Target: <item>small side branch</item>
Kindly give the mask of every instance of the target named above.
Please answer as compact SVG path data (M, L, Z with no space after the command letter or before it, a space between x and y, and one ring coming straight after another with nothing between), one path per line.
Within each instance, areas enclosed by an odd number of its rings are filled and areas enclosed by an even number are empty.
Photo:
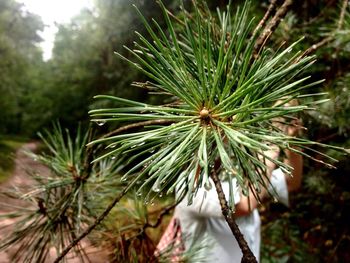
M270 5L269 5L267 10L265 14L258 24L254 30L253 35L254 36L258 31L261 28L265 25L268 19L272 13L276 8L276 4L277 0L271 0Z
M144 234L147 228L156 228L162 223L164 216L168 215L176 206L179 203L177 202L175 203L170 205L162 209L162 210L158 217L157 216L157 221L153 224L149 223L148 221L145 223L137 234L128 238L128 240L132 240Z
M345 14L348 3L348 0L343 0L340 14L338 22L336 31L331 33L331 34L317 43L314 44L306 50L303 53L297 60L297 61L306 56L314 52L318 49L324 46L330 42L334 40L335 36L335 32L339 30L342 28L344 21Z
M327 44L333 40L333 36L329 36L325 38L319 42L315 44L314 44L303 52L303 54L299 57L298 61L299 60L303 57L307 56L312 53L316 51L318 49L322 47Z
M281 7L279 8L274 16L271 20L267 25L261 34L258 38L254 47L254 56L257 56L262 48L265 44L271 35L277 27L282 19L284 18L288 11L293 1L291 0L285 0Z
M343 0L341 10L340 16L338 22L337 30L340 30L342 28L344 21L345 14L348 3L348 0Z
M179 203L177 202L175 203L170 205L162 209L162 210L158 217L156 222L153 224L151 224L147 222L143 227L142 231L144 231L148 228L157 228L162 222L164 216L169 214L176 206Z
M229 208L225 195L223 191L221 183L215 170L214 168L210 175L214 183L218 196L222 211L223 215L238 243L243 255L241 263L257 263L257 261L254 255L250 249L242 234L239 229L237 224L236 223L232 212Z
M100 224L113 208L121 199L127 192L127 191L129 187L128 186L123 189L121 193L115 197L115 198L104 211L95 221L92 225L91 225L82 233L69 244L58 256L53 263L57 263L61 261L74 246L75 246L85 237L94 229L96 228L96 226Z

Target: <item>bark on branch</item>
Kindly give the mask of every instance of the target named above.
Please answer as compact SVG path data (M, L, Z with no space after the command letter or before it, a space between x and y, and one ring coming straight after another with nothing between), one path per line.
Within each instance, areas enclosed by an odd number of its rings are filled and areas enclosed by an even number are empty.
M92 225L91 225L82 233L69 244L58 256L53 263L57 263L61 261L74 246L75 246L85 237L94 229L96 228L96 226L100 224L113 208L121 199L127 192L129 187L128 186L123 189L121 193L115 197L115 198L108 206L104 211L95 221Z
M339 17L339 19L337 25L337 29L328 36L317 43L314 44L306 50L303 53L297 60L297 61L306 56L314 52L318 49L322 47L330 42L334 40L336 31L341 29L343 25L344 21L345 14L348 3L348 0L343 0L342 3L341 11Z
M243 255L241 263L257 263L257 261L254 255L250 249L242 234L239 229L237 224L236 223L232 212L229 207L224 193L222 187L220 180L218 177L217 173L215 168L214 168L211 173L211 177L214 183L218 196L223 215L238 243Z
M277 27L282 19L284 18L288 11L293 1L291 0L285 0L281 7L279 8L274 16L267 25L261 34L258 38L254 47L254 56L256 57L271 35Z
M270 5L269 5L267 10L265 14L258 24L254 30L253 35L254 36L260 29L261 28L265 25L268 19L272 13L276 8L276 4L277 0L271 0Z

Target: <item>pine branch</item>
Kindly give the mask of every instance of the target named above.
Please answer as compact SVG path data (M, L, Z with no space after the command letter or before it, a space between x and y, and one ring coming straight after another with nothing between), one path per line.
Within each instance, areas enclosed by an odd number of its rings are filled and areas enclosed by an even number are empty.
M303 53L299 58L304 57L314 52L318 49L329 43L329 42L333 40L334 37L333 36L329 36L316 43L311 46L306 50Z
M255 35L261 27L265 26L265 25L268 19L272 13L276 8L276 6L277 0L271 0L270 5L269 5L267 10L265 14L258 24L254 30L253 35Z
M238 243L243 255L241 263L256 263L257 261L254 255L250 249L242 234L239 229L237 224L236 223L232 212L229 208L225 195L223 191L221 183L216 171L214 167L211 173L211 177L214 183L218 196L222 211L223 215Z
M61 253L55 260L54 263L58 262L75 246L85 237L98 225L100 224L113 208L128 191L129 187L127 185L122 191L110 204L104 211L95 221L92 225L91 225L79 236L70 243ZM169 124L174 121L168 120L149 120L151 121L146 121L132 124L121 127L101 137L102 138L108 137L116 134L124 132L131 129L143 127L148 125L159 124ZM87 153L84 165L84 171L86 168L85 176L88 176L88 170L91 170L91 163L93 156L93 150L95 146L91 145L87 147ZM167 214L172 208L165 210ZM157 223L160 224L160 220L158 217ZM165 216L165 213L162 213L161 216ZM145 228L149 227L149 224Z
M348 0L343 0L342 5L342 6L338 22L336 31L320 41L314 44L306 50L303 53L297 60L298 62L300 59L300 58L304 57L314 52L318 49L322 47L332 41L335 37L335 33L338 29L339 31L342 27L344 22L344 18L346 10L347 4L348 4Z
M129 190L129 186L126 186L119 195L118 194L115 198L108 206L104 211L95 221L92 225L91 225L82 233L69 244L58 256L53 263L57 263L61 261L74 246L75 246L85 237L103 221L113 208Z
M266 43L271 35L277 27L282 19L284 18L288 11L293 1L291 0L285 0L281 7L279 8L274 16L271 20L267 25L262 33L258 38L254 47L254 57L258 56L258 55L260 51Z
M339 17L337 30L340 30L342 27L344 23L344 19L347 5L348 5L348 0L343 0L341 10L340 17Z

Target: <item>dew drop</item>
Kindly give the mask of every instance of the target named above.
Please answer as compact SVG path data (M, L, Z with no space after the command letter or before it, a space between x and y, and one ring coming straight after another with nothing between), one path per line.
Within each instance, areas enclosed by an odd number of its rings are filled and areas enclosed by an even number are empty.
M152 190L155 192L160 192L161 189L160 188L159 181L156 181L152 187Z
M212 184L210 182L206 182L208 183L205 183L204 188L208 191L212 189Z
M105 121L96 121L96 122L98 126L102 126L107 122Z
M155 187L154 187L151 189L155 192L160 192L160 188L157 186Z

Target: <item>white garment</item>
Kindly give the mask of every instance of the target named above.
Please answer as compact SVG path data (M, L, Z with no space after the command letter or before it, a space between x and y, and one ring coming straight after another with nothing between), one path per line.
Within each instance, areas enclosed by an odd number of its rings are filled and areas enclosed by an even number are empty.
M206 239L210 239L206 243L210 242L210 248L204 250L205 255L201 255L202 260L196 262L234 263L241 262L242 255L241 250L223 216L215 188L213 187L211 190L199 189L197 195L193 199L193 203L188 206L186 198L175 208L175 217L179 219L183 235L190 237L184 241L187 248L193 242L202 242ZM260 252L260 226L261 224L258 210L254 209L248 216L240 217L236 221L250 248L259 262ZM277 195L279 201L288 205L288 191L285 176L281 170L277 169L272 172L271 180L271 185ZM229 194L229 184L223 181L222 185L226 198ZM235 204L239 203L240 199L240 192L237 187L235 190Z

